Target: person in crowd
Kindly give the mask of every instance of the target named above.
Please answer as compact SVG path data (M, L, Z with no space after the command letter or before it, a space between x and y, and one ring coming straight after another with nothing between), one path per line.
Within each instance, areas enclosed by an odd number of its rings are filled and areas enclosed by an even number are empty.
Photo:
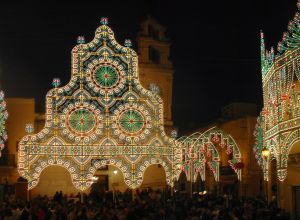
M239 220L249 220L253 219L258 220L270 219L274 220L285 219L289 219L289 215L283 210L278 208L274 202L269 204L264 199L259 197L253 198L232 198L228 200L228 195L217 195L208 193L204 195L195 194L191 199L188 195L177 192L172 195L167 191L149 189L137 190L134 194L134 198L132 198L133 193L129 189L124 192L116 191L116 199L113 199L112 192L108 191L106 192L102 191L92 192L90 194L82 196L83 201L75 197L70 198L64 195L62 191L55 193L52 199L46 196L38 196L32 199L27 203L20 200L11 201L7 200L0 204L0 220L141 220Z

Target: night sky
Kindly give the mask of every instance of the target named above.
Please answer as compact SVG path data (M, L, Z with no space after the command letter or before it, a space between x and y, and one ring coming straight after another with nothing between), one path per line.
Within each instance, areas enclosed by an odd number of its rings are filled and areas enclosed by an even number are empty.
M125 38L131 38L134 43L140 27L139 23L149 13L167 28L167 35L171 41L171 59L175 67L173 91L173 119L176 126L181 130L190 129L220 116L221 106L234 102L248 102L257 103L259 110L262 106L262 98L260 64L260 42L259 33L261 28L265 34L267 47L276 46L287 26L289 20L293 17L296 10L296 0L256 0L244 1L240 0L196 1L189 0L181 1L100 1L90 1L57 3L53 1L49 3L34 3L28 2L15 4L1 2L0 11L0 79L1 87L8 97L36 97L36 110L41 113L44 109L45 97L46 93L51 87L53 77L60 77L63 85L69 81L70 75L70 52L76 43L77 35L84 35L88 43L93 38L95 29L99 26L100 18L104 16L109 17L109 25L114 31L118 42L123 43Z

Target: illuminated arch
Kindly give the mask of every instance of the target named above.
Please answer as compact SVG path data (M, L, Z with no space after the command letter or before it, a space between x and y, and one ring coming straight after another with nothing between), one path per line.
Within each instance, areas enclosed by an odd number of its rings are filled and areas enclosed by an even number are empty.
M165 158L160 157L154 158L150 158L150 157L148 158L144 158L142 162L140 163L139 164L137 168L137 174L136 174L138 179L137 182L137 187L138 187L142 184L143 180L144 173L149 166L157 164L157 165L161 165L164 169L166 176L166 182L168 185L172 185L172 168L169 164L165 159Z
M54 165L54 159L49 158L48 160L44 160L39 163L36 163L35 166L32 167L33 172L32 172L31 176L27 176L27 181L28 179L31 181L28 181L28 190L30 190L37 186L40 180L40 175L44 169L45 169L50 166L59 166L65 168L69 173L71 177L71 180L75 188L80 189L80 183L78 183L80 180L78 174L78 167L70 160L64 160L64 161L59 159ZM88 182L87 185L88 183L90 187L90 185Z
M219 151L225 151L227 155L232 154L232 159L228 160L228 163L237 175L239 181L241 178L241 170L236 167L236 164L241 162L241 154L238 146L235 141L230 135L219 129L215 127L213 127L201 133L197 132L190 135L179 138L177 147L181 150L182 160L182 164L181 168L185 173L188 180L196 181L197 176L199 172L202 181L206 180L205 179L206 167L207 165L212 172L216 181L219 181L219 164L220 160ZM178 180L180 173L179 169L176 173L176 177Z
M277 164L277 175L278 179L282 181L287 177L288 171L288 161L289 153L293 146L296 142L300 141L300 129L296 129L298 130L292 130L294 131L290 132L286 138L281 151L280 159Z
M110 166L114 166L118 168L121 172L123 176L125 184L130 188L135 184L132 182L133 178L132 175L131 168L130 164L123 160L125 159L121 158L115 157L111 157L106 159L106 158L99 159L93 158L97 161L89 168L87 177L91 179L94 175L97 170L98 169L102 167L107 165Z

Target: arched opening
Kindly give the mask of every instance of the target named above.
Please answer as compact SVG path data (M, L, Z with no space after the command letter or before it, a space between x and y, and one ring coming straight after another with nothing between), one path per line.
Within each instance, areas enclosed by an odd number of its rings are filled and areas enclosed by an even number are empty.
M98 168L94 174L94 176L98 178L96 182L93 184L92 188L101 191L118 191L123 192L127 190L128 188L124 180L124 176L121 170L117 167L113 165L105 165Z
M268 198L268 201L273 200L276 196L277 198L277 174L276 169L277 171L276 163L277 163L275 158L272 158L272 159L269 166L269 172L270 176L269 177L269 183L266 184L270 184L270 187L267 187L268 189L265 196L269 197Z
M280 188L281 184L277 190L278 190L279 198L283 198L282 194L283 195L285 195L285 201L280 201L280 203L285 204L287 210L290 210L295 220L300 218L300 163L300 142L299 140L293 144L289 152L288 159L288 165L287 172L286 185L285 187L281 187Z
M188 191L188 183L186 175L184 171L182 171L179 176L178 181L176 181L175 185L175 189L180 192L185 193L189 192Z
M148 27L148 36L156 40L159 40L159 31L155 29L152 25L149 24Z
M154 63L158 64L160 63L160 59L161 59L159 51L155 48L151 46L149 48L149 60L153 62Z
M205 183L201 178L200 173L197 173L196 181L195 181L193 189L193 192L198 192L196 193L203 192L205 189L206 191L205 187Z
M122 193L126 191L128 188L124 180L124 176L121 170L117 167L113 165L104 165L99 168L98 168L94 174L95 180L91 187L91 193L90 195L92 199L98 202L104 201L108 201L114 203L119 202L122 197Z
M69 196L73 194L74 195L78 194L78 189L75 188L72 182L70 174L67 169L63 167L54 165L45 168L40 175L39 180L39 181L36 187L31 190L31 196L34 197L38 195L44 196L45 195L50 196L50 197L54 196L55 192L60 191Z
M166 175L165 170L163 166L159 164L152 164L146 168L145 173L144 171L143 181L140 187L142 189L150 188L154 189L158 189L162 190L165 189L166 185Z
M224 193L228 195L238 196L239 190L239 183L237 174L234 169L230 166L229 161L233 161L233 152L227 153L227 152L223 150L222 152L220 149L220 168L219 172L220 176L219 183L217 187L219 192Z
M209 192L211 192L216 193L218 189L218 182L216 181L212 170L210 170L210 168L206 162L205 182L205 189Z

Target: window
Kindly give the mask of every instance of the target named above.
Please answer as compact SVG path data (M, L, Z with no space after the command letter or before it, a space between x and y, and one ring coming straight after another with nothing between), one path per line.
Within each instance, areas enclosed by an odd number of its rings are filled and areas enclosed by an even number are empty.
M157 30L155 29L150 25L148 25L148 36L156 40L159 40L159 34Z
M149 49L149 60L152 61L152 62L157 64L160 63L160 55L158 51L159 50L157 50L154 48L150 46Z

